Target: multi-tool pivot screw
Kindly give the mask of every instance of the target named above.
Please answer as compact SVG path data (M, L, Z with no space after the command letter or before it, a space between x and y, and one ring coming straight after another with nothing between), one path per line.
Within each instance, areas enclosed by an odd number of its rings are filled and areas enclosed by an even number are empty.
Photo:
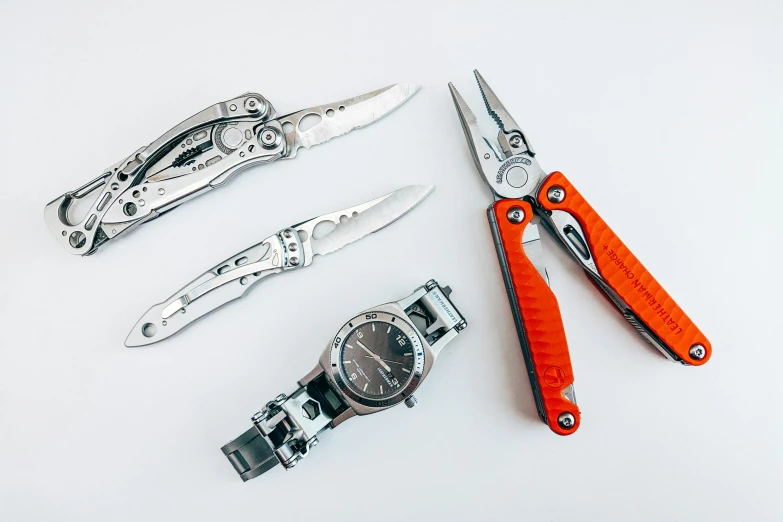
M283 236L284 234L284 237L289 239L292 237L293 233L291 230L285 230Z
M280 140L277 130L271 127L263 128L260 134L260 141L262 146L266 148L273 148L277 146Z
M699 344L695 344L689 349L689 353L690 357L696 360L702 360L706 354L706 350L703 345Z
M292 266L297 266L299 263L299 261L297 257L291 257L289 260L289 264Z
M522 208L517 206L514 206L509 209L507 213L507 218L511 223L518 224L522 222L525 218L525 214Z
M565 412L558 415L558 424L561 428L566 429L571 429L575 424L575 417L571 413Z
M265 112L265 103L261 100L255 97L251 97L246 100L244 104L245 110L250 113Z
M509 141L510 145L514 148L519 148L520 146L522 141L520 136L518 135L514 135Z
M547 197L550 202L555 203L561 203L565 198L565 192L564 188L558 185L554 185L548 189L547 193Z
M437 287L438 285L437 281L433 279L431 279L425 283L425 288L428 292L429 291Z

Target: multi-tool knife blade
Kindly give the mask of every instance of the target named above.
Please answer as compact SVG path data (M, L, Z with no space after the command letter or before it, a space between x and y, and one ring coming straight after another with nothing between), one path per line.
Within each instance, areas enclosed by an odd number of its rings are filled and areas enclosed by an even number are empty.
M208 270L164 301L150 308L133 327L125 342L126 347L145 346L168 338L200 318L224 305L245 295L251 287L268 276L309 266L316 255L326 255L383 228L397 220L417 205L433 190L434 186L412 185L365 203L326 214L283 229L253 246L232 256Z
M269 101L258 93L249 93L214 105L192 116L170 130L153 142L106 169L100 176L76 190L67 192L47 205L45 209L45 221L61 245L73 254L86 255L94 253L101 245L205 192L223 185L236 173L251 166L295 157L299 147L309 148L374 122L393 111L411 97L420 86L412 84L395 84L360 96L279 116ZM92 195L94 200L83 218L70 215L74 202Z

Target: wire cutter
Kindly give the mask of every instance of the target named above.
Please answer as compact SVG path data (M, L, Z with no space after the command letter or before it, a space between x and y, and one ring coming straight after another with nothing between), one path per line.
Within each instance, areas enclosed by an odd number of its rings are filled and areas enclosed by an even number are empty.
M492 190L495 202L486 210L513 315L540 418L557 434L568 435L575 432L581 423L575 397L573 371L558 303L551 289L543 260L538 227L532 220L536 218L581 266L587 275L645 340L662 352L670 360L687 365L702 365L711 357L711 346L708 340L663 288L561 172L546 174L540 167L530 141L477 70L473 71L488 112L499 127L497 147L482 135L475 116L452 83L449 87L475 164Z

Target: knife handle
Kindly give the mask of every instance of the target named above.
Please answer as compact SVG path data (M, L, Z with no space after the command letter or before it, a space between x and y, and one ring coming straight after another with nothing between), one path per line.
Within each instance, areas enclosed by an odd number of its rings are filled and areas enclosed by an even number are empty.
M529 202L513 199L498 200L487 212L517 331L539 415L552 431L560 435L567 435L576 431L581 423L577 405L566 397L567 393L573 398L573 372L565 334L557 300L547 283L525 253L523 246L523 234L533 218L533 210Z
M576 219L583 229L585 241L590 250L599 279L593 278L601 289L606 292L606 287L623 301L618 303L608 291L609 298L643 337L670 358L691 365L701 365L707 362L711 355L711 345L705 336L643 265L574 187L562 173L554 172L544 182L538 192L538 203L547 211L565 211ZM556 230L556 236L570 249L560 230Z

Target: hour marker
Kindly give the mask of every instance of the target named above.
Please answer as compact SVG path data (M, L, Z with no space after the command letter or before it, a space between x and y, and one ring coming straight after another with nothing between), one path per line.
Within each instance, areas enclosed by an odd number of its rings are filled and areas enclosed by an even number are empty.
M351 360L346 360L345 359L344 364L348 364L352 362Z
M375 324L373 323L370 325L372 326L372 330L375 331L376 329Z
M391 326L389 326L389 328L387 330L387 335L391 330Z
M353 349L353 346L349 345L346 344L345 346L350 349Z
M383 394L383 388L381 384L380 389L380 393Z
M411 352L407 352L409 353L405 353L402 355L407 356L411 356L414 354Z
M365 383L364 388L363 386L363 391L366 391L368 384L369 383Z
M411 371L406 368L402 368L403 371L407 373L411 373L409 372Z

